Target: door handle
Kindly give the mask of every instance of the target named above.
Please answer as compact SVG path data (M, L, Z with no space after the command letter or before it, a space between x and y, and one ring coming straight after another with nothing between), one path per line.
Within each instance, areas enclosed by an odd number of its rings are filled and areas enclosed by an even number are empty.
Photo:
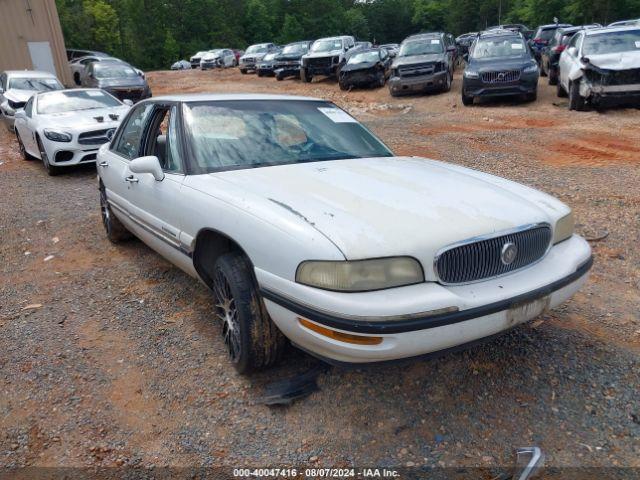
M109 166L108 163L109 162L103 161L98 164L101 167L105 167L105 168Z
M137 183L139 182L138 178L137 178L132 175L131 175L127 177L126 176L124 180L130 183Z

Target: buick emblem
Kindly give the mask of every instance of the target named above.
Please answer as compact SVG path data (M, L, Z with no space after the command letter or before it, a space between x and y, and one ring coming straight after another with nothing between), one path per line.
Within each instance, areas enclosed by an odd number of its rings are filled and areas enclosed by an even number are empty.
M501 261L504 265L508 265L512 264L515 260L517 256L518 250L517 246L512 242L508 242L503 245L501 252Z

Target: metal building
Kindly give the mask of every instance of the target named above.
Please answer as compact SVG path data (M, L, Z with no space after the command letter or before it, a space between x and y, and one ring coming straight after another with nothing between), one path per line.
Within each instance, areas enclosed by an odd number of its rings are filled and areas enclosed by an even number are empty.
M56 7L55 0L0 0L0 71L21 69L48 71L56 74L62 83L70 87L73 83L70 70L68 66L65 46L59 19Z

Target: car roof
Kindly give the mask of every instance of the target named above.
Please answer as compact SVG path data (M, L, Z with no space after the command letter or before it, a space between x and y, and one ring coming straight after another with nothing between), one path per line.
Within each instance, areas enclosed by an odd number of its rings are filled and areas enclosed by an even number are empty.
M49 72L30 70L9 70L4 72L8 77L31 78L54 78L58 79L56 75Z
M625 25L623 26L610 26L598 28L593 28L585 29L585 34L590 36L591 35L595 35L605 33L615 32L622 31L631 31L640 29L640 25Z
M171 101L188 103L191 102L214 101L231 101L235 100L252 101L270 100L287 101L327 101L319 98L299 96L289 95L263 94L224 94L202 93L195 93L193 94L178 94L159 96L146 100L146 102L162 100L163 101Z
M492 30L481 32L479 36L481 38L498 37L502 38L503 37L513 37L521 39L523 38L520 33L512 30L503 30Z
M540 29L545 30L554 28L558 28L569 27L573 26L572 24L564 23L559 23L557 24L551 24L541 25L537 27L538 31Z

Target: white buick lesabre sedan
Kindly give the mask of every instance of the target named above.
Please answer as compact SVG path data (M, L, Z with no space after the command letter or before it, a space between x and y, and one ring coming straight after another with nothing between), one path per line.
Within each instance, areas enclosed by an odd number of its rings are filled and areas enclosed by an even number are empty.
M132 103L126 99L123 103L105 91L98 89L71 89L37 93L29 99L23 109L15 113L15 133L22 156L26 160L37 158L42 161L49 175L57 175L66 167L86 163L94 163L99 146L109 141Z
M555 198L517 183L447 163L416 157L397 157L367 129L333 103L311 98L259 95L175 95L143 101L130 111L110 143L99 148L98 167L102 218L108 237L115 242L133 233L166 258L212 288L215 308L232 362L241 373L274 363L287 339L305 351L333 363L362 363L401 359L453 348L503 332L567 300L585 281L593 259L587 242L575 234L571 210Z

